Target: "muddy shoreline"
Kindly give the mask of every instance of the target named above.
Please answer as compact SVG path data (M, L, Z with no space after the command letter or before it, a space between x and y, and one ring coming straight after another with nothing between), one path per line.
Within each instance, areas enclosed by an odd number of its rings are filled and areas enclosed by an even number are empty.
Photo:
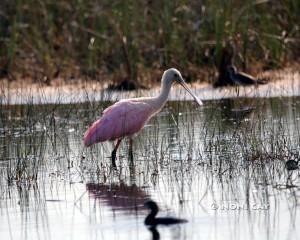
M159 84L148 90L124 91L115 91L105 90L106 85L102 85L96 82L89 82L77 81L71 84L67 83L61 84L57 83L50 86L46 86L42 84L23 84L15 85L2 81L0 87L1 93L0 102L5 105L28 104L60 104L77 103L93 101L115 101L123 98L145 96L154 96L159 93L160 88ZM215 100L227 98L235 98L239 97L248 98L292 97L300 95L300 73L294 69L285 69L264 73L264 77L270 79L268 84L255 86L241 87L229 87L215 88L209 83L196 83L189 84L198 97L204 100ZM174 86L169 99L172 100L191 100L190 96L186 94L180 86Z

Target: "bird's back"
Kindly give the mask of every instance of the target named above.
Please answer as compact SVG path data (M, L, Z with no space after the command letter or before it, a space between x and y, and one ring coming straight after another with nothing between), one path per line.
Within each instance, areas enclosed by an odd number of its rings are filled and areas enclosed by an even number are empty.
M145 225L151 226L162 225L170 225L183 223L187 223L188 221L186 219L182 219L170 217L159 217L157 218L145 219Z
M85 134L84 138L84 142L85 146L89 146L95 143L110 140L115 140L127 136L131 136L141 130L144 125L151 117L153 113L153 109L151 105L147 103L142 101L132 100L122 100L116 103L104 110L101 118L92 124Z
M237 73L232 75L232 81L237 84L240 85L247 85L262 84L266 84L266 81L255 78L252 76L243 72L237 72Z
M247 74L242 72L239 72L234 75L233 76L233 81L237 83L238 84L242 85L255 84L256 80L253 76Z

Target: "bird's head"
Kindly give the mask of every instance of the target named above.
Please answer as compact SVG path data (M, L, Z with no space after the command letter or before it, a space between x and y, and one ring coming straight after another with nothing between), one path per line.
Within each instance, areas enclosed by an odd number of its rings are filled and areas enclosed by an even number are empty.
M163 80L167 82L173 83L175 82L179 83L184 82L184 80L181 74L178 70L174 68L169 68L171 69L166 70L163 75Z
M169 68L171 69L166 70L163 75L162 80L163 84L171 86L174 82L176 82L183 86L192 96L199 105L203 105L202 101L191 92L191 91L184 80L181 74L178 70L174 68Z
M144 205L145 207L151 210L151 212L156 214L157 213L159 209L157 204L155 204L157 203L151 200L149 200L145 202Z
M228 66L227 68L227 72L231 75L236 73L237 71L236 67L234 66Z

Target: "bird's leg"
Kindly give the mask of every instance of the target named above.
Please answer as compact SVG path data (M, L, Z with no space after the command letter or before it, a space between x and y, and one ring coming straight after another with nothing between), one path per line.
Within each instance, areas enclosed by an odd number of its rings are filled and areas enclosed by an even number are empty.
M133 162L133 151L132 144L133 146L133 141L130 137L129 140L129 157L132 164Z
M112 165L115 169L116 167L116 162L115 164L116 157L116 153L119 146L122 140L123 139L118 139L115 147L112 152L112 156L111 154L112 160Z

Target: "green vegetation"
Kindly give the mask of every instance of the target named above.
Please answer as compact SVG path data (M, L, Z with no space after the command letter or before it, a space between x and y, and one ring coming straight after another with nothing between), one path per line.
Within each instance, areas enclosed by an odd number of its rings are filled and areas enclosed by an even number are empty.
M101 81L111 79L120 80L125 79L138 80L149 85L150 76L147 72L173 66L184 69L190 74L190 79L195 79L203 67L212 67L219 58L222 47L227 41L233 41L238 51L236 58L237 64L246 68L252 67L262 69L277 67L284 63L296 61L300 53L300 33L299 29L300 17L300 2L296 0L275 1L261 0L231 1L219 0L205 1L187 0L136 1L110 0L64 0L60 1L44 0L3 0L0 4L0 77L24 78L29 77L37 81L43 80L49 83L53 78L60 77L67 79L85 77ZM151 77L152 82L160 78L160 74Z

